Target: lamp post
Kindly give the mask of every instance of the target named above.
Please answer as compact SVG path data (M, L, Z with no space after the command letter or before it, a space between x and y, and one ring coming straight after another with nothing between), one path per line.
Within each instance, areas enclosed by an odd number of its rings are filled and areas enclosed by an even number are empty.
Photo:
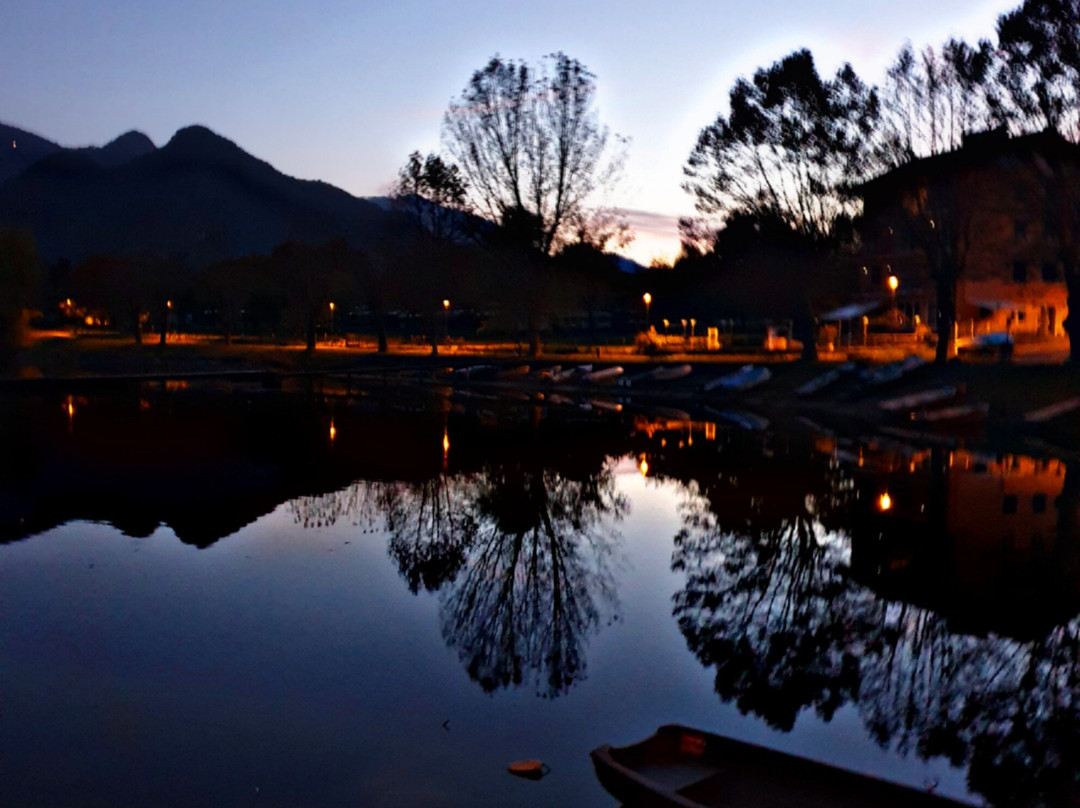
M444 340L448 342L448 312L450 305L450 299L443 299L442 304L444 312Z
M897 276L893 274L888 275L887 284L891 294L891 300L893 308L895 308L896 300L896 294L899 284L899 280Z
M335 329L334 327L335 323L335 303L331 301L329 304L329 310L331 315L330 338L332 342Z
M652 299L651 293L647 292L643 294L643 301L645 305L646 317L646 323L645 321L646 329L644 330L648 331L649 327L650 315L650 307Z

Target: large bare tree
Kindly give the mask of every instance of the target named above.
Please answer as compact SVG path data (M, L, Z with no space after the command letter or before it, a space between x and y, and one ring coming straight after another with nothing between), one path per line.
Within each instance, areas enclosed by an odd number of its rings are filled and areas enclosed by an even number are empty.
M467 186L469 205L474 212L510 229L518 242L546 256L555 253L561 245L579 237L582 224L593 220L590 213L605 190L619 178L624 160L623 141L599 123L595 103L596 77L578 61L560 52L545 57L536 68L524 62L493 57L484 68L476 71L458 99L450 104L443 121L443 141Z

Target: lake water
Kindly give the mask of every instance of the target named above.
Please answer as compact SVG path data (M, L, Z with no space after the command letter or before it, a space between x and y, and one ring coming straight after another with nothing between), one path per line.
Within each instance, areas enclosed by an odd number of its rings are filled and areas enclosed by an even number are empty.
M252 390L191 390L172 384L103 397L62 395L3 400L0 426L0 739L3 802L19 806L614 806L593 775L588 752L599 744L638 741L665 723L683 723L981 804L1054 805L1075 791L1080 762L1076 741L1080 687L1080 466L1060 459L800 431L754 434L665 411L618 412L388 392L331 397ZM515 779L505 767L526 757L543 760L551 772L538 783Z

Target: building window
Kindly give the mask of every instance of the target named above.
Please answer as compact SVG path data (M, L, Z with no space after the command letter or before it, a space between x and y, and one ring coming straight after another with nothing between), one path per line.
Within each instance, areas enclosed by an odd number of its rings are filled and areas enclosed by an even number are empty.
M1003 498L1003 503L1002 510L1003 514L1016 514L1018 509L1018 496L1014 494L1012 495L1005 495Z
M1013 261L1012 273L1014 282L1019 283L1025 283L1027 280L1027 263L1024 261Z
M1049 261L1044 261L1041 266L1042 281L1049 283L1057 282L1059 279L1059 273L1056 263Z

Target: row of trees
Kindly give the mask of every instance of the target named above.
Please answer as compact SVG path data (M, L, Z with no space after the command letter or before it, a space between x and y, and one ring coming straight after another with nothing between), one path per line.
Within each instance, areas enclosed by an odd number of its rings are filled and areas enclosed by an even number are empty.
M982 40L974 45L955 39L917 51L908 43L899 51L880 88L866 85L847 63L830 79L820 78L809 51L798 51L736 83L730 94L728 112L703 129L685 167L685 189L694 197L699 213L708 220L730 221L740 216L780 222L800 237L809 267L820 266L823 252L832 263L845 250L857 250L861 185L869 179L916 159L958 149L966 135L1000 127L1015 135L1052 129L1074 144L1080 137L1080 4L1073 0L1026 0L1021 7L998 18L996 41ZM949 334L955 318L955 285L965 269L963 206L954 183L944 177L926 184L913 176L910 190L909 238L925 256L928 269L938 285L938 333ZM1049 237L1057 242L1071 295L1080 295L1080 195L1075 157L1063 159L1048 153L1040 166ZM714 231L698 222L685 222L682 263L706 257L725 265ZM1080 344L1080 317L1065 323L1074 345ZM938 360L947 359L947 338L939 341ZM816 282L808 280L803 287L812 293Z
M702 218L683 223L684 249L676 269L699 268L671 285L691 285L699 280L702 258L712 269L731 270L747 264L746 238L717 235L721 229L751 223L780 237L758 240L781 257L752 256L758 269L778 268L794 259L807 270L793 281L796 292L774 301L774 314L806 324L803 342L812 353L812 304L838 294L828 275L857 246L862 182L915 159L956 149L966 135L999 126L1017 134L1053 128L1074 142L1080 135L1080 4L1075 0L1030 0L999 18L996 39L971 44L955 38L919 51L905 44L890 67L880 88L864 82L847 63L830 78L819 75L810 51L799 50L735 83L725 112L702 130L685 166L685 186ZM578 242L603 249L626 235L615 217L603 214L602 195L619 177L624 151L610 148L612 137L593 111L594 78L580 63L559 52L536 67L496 57L476 73L443 118L445 157L412 155L398 187L398 196L438 238L460 231L435 221L431 213L440 205L493 222L509 244L541 261ZM911 231L938 283L941 328L947 331L955 318L955 284L963 269L955 205L943 183L912 212ZM1071 287L1076 284L1075 252L1078 197L1060 166L1050 166L1046 174L1047 194L1062 200L1054 236L1061 243ZM943 339L938 356L947 357Z

